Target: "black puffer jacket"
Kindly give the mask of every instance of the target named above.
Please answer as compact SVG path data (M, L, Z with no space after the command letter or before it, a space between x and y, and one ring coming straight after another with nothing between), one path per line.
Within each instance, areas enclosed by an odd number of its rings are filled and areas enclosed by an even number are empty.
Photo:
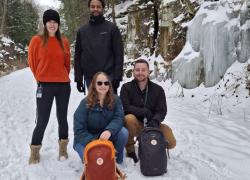
M110 76L111 80L117 80L121 81L123 73L123 63L124 59L123 48L120 31L116 25L108 21L107 22L104 18L97 23L90 22L86 24L79 29L77 33L75 47L74 65L75 77L75 82L82 82L83 78L83 74L87 79L92 79L93 75L97 72L102 71L106 73Z
M162 87L156 84L151 81L148 82L148 92L149 93L146 93L147 88L143 91L140 90L135 80L131 80L133 81L124 84L121 89L120 95L122 102L124 108L125 114L132 114L136 116L138 120L142 121L145 116L145 110L146 108L151 111L152 114L148 121L155 120L159 123L163 121L166 115L167 111L167 107L165 93ZM146 95L147 94L147 100L144 108L144 105L146 97Z

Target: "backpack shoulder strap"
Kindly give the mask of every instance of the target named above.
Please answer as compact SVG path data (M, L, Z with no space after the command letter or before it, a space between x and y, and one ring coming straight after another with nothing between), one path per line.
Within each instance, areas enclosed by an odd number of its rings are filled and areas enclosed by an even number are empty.
M85 180L85 171L84 169L82 176L81 174L80 180Z

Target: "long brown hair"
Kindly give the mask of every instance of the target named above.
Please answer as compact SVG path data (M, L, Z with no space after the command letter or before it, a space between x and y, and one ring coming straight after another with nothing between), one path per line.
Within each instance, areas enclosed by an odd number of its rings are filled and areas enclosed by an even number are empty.
M43 30L40 34L40 35L43 41L43 46L46 46L48 42L49 37L49 33L45 24ZM58 29L55 34L55 36L57 39L63 51L65 50L63 42L61 33L60 32L59 27L60 27L58 23Z
M89 108L93 108L95 105L99 103L98 94L97 90L96 89L96 83L97 77L101 74L103 74L108 79L109 83L109 89L106 95L104 100L104 104L107 105L110 110L112 110L114 105L114 98L113 93L112 84L106 73L102 72L97 72L93 77L91 82L90 85L88 92L87 99L87 105Z

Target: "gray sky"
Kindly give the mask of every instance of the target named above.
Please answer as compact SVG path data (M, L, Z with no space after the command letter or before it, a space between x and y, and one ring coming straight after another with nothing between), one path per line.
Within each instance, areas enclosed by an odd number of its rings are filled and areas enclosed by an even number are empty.
M54 8L58 8L60 4L61 3L57 0L35 0L35 2L43 6L48 6Z

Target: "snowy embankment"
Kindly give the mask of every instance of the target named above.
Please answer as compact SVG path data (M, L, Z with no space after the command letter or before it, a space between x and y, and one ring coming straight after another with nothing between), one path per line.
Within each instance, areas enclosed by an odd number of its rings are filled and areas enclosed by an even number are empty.
M127 175L127 179L134 180L144 179L193 180L248 180L250 176L249 168L250 166L250 113L249 109L250 105L250 98L246 89L244 89L244 73L242 73L245 68L246 64L234 63L232 67L228 70L224 78L215 87L209 88L200 87L190 90L182 90L177 83L173 84L166 82L162 84L166 92L168 105L168 114L165 121L173 130L177 140L177 145L175 149L170 151L171 158L168 164L168 173L159 177L147 178L140 174L139 164L134 165L130 159L126 158L122 169ZM73 122L73 114L83 95L77 92L75 87L75 83L72 82L72 90L68 114L70 143L68 148L69 152L69 159L60 163L57 159L58 151L57 136L58 132L55 111L55 106L53 106L49 124L46 130L41 151L41 162L36 165L28 166L29 146L33 129L35 125L35 83L29 68L12 73L13 74L0 78L0 142L0 179L7 180L78 180L82 171L82 165L77 155L72 148L73 136L72 126ZM234 88L236 84L240 85ZM70 78L73 79L72 73Z

